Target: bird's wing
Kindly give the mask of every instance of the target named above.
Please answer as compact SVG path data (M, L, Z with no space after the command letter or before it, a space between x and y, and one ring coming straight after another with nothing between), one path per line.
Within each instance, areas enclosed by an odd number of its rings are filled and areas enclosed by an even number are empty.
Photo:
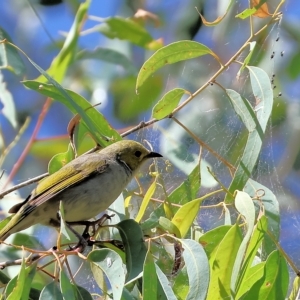
M9 212L14 213L18 212L21 207L23 207L25 214L29 214L35 207L40 205L44 203L48 200L57 195L66 189L81 182L86 179L103 172L107 169L108 165L105 159L100 160L99 154L90 154L85 157L83 156L76 159L59 170L42 180L25 201L16 205L11 208ZM98 164L95 168L95 161Z

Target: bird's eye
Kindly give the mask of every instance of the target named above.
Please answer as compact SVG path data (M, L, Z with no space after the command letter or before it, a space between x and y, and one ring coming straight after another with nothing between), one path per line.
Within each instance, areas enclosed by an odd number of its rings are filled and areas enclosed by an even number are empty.
M142 153L140 152L142 151L136 151L135 154L136 157L140 157Z

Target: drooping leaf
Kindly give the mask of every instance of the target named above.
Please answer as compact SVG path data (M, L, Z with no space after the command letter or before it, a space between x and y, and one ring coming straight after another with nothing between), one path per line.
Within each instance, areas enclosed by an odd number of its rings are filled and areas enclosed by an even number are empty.
M137 277L142 272L146 254L147 250L145 246L143 238L143 233L138 223L131 219L126 220L122 221L115 226L119 230L125 249L126 258L127 276L126 281L129 281Z
M181 243L184 250L182 253L187 271L189 282L189 291L186 297L187 300L197 299L202 300L206 299L210 276L210 269L207 257L205 252L203 248L200 244L193 240L187 239L177 240Z
M145 260L143 270L143 291L142 296L143 294L143 300L152 300L154 297L154 295L157 295L158 287L158 280L156 276L156 270L154 261L151 253L148 250Z
M76 299L75 295L75 291L74 287L71 283L70 280L65 273L64 270L61 270L60 273L60 287L62 294L63 298L66 299Z
M230 0L228 4L225 12L224 15L220 16L217 17L217 19L211 22L207 21L204 17L204 16L200 14L201 19L204 25L209 26L214 26L218 24L225 18L228 13L234 2L233 0Z
M156 180L154 180L150 187L148 189L143 199L138 213L135 219L136 222L140 222L147 208L151 198L153 195L155 191L157 183L156 184Z
M239 191L236 191L235 202L235 206L237 210L243 217L245 221L246 225L246 230L247 230L242 242L236 255L231 278L231 290L234 291L236 290L236 284L240 270L242 266L245 255L249 241L252 235L255 222L255 210L253 201L247 193Z
M253 116L251 123L247 122L252 129L253 121L256 125L255 129L249 132L247 142L242 156L229 188L229 193L226 195L225 202L230 203L233 201L231 194L233 194L235 190L242 190L250 176L254 168L260 153L268 120L271 114L273 103L273 92L269 78L265 71L256 67L250 67L248 66L253 94L256 99L256 104L254 110L256 113L257 120ZM248 114L252 115L250 107L245 107L242 111L247 112ZM242 100L238 103L245 106L249 103Z
M6 88L6 84L3 80L3 76L1 72L0 73L0 101L3 106L3 107L0 112L10 123L13 128L17 128L16 110L12 95L11 94Z
M87 12L90 4L89 0L80 4L77 12L72 26L70 30L62 48L58 55L55 57L47 71L48 75L50 76L59 83L61 83L65 76L67 70L69 66L73 61L77 50L77 43L80 33L80 31L85 21L87 16ZM48 79L43 76L43 73L35 80L41 83L46 83Z
M280 213L279 204L277 199L273 192L269 189L261 184L251 179L249 179L246 185L244 190L253 198L259 196L259 200L255 200L255 204L258 209L262 203L265 211L265 214L268 219L268 231L270 231L277 241L279 241L280 229ZM263 257L265 257L278 247L274 244L272 240L269 235L265 235L263 243Z
M87 259L96 267L100 268L104 272L108 279L113 293L113 299L117 300L121 299L122 293L123 288L125 283L125 271L123 267L122 261L119 255L115 252L109 249L101 249L99 250L94 250L88 254Z
M24 81L23 84L27 87L36 91L44 95L52 98L62 103L66 106L75 114L77 113L81 115L82 121L88 129L90 133L97 142L102 146L106 146L111 143L107 139L111 139L115 141L121 140L119 133L113 129L101 113L93 107L91 105L87 100L78 94L70 90L66 90L56 83L55 87L51 84L41 84L36 81Z
M0 45L0 70L3 69L7 69L15 73L15 74L19 76L23 76L24 75L26 70L23 62L17 50L6 42L1 42ZM0 41L6 40L11 43L13 42L5 30L1 27L0 28Z
M237 299L250 290L253 285L259 280L260 280L263 275L263 264L260 264L260 267L253 268L253 262L260 246L266 234L267 230L267 218L263 215L258 221L255 227L251 238L247 247L247 250L244 258L242 267L240 273L238 277L236 292Z

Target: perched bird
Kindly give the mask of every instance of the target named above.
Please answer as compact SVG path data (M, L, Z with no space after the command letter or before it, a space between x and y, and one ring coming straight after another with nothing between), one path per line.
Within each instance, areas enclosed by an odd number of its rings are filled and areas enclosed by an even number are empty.
M58 215L60 200L63 204L65 219L66 222L75 222L86 221L96 216L108 208L117 198L131 180L140 166L149 158L162 157L159 153L149 151L144 146L137 142L129 140L122 140L111 145L97 152L92 153L80 156L69 163L56 172L42 180L27 198L26 200L13 206L8 213L14 213L12 218L8 223L0 232L0 241L4 241L12 234L23 230L38 223L45 225L58 227L60 223Z

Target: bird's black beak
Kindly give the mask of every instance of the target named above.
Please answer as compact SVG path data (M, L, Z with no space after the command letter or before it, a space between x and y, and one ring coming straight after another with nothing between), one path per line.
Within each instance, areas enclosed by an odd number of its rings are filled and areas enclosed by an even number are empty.
M155 152L150 152L147 156L146 154L146 158L151 158L160 157L164 157L160 154Z

